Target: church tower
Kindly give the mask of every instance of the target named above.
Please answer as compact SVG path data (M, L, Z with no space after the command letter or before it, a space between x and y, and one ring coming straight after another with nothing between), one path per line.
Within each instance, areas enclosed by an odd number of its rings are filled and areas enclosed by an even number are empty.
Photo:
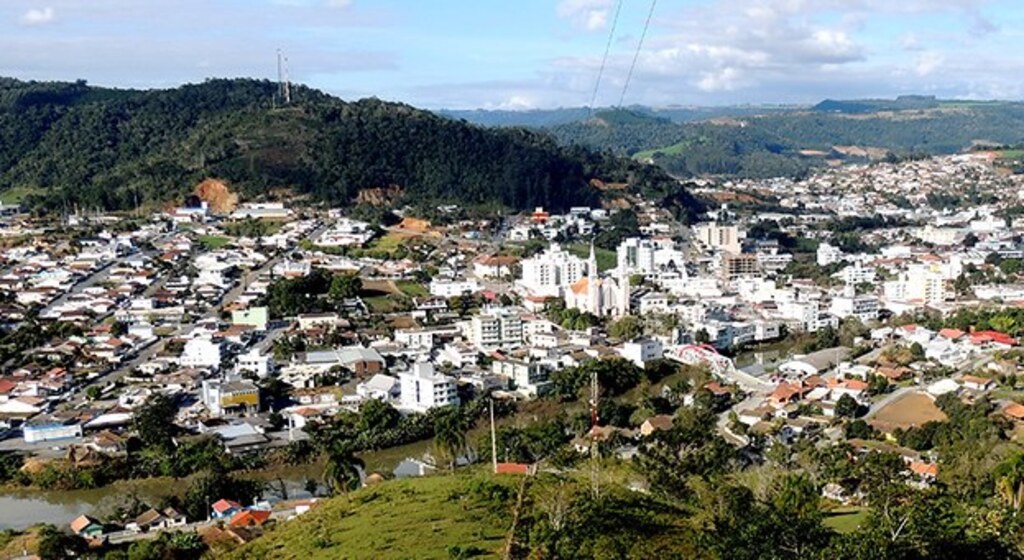
M588 263L588 303L589 311L595 315L601 316L602 312L600 299L600 289L599 285L600 281L594 244L593 240L591 240L590 253Z
M625 270L620 269L618 281L618 293L616 298L617 312L618 316L622 317L629 314L630 308L630 300L631 292L630 279Z

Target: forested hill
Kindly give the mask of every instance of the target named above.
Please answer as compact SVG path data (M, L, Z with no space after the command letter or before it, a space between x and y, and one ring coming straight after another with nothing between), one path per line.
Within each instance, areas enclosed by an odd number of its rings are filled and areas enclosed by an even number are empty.
M92 87L83 83L42 83L0 79L0 192L11 190L29 194L25 203L39 207L131 208L137 203L169 201L182 196L204 177L225 179L244 194L252 195L283 186L339 205L354 200L361 188L397 185L404 190L406 201L417 203L444 201L502 205L520 210L541 205L555 209L597 202L600 193L589 184L592 179L627 183L684 206L693 203L660 169L578 147L561 147L547 134L518 129L487 129L402 105L369 99L349 103L303 86L294 88L292 105L274 107L275 82L242 79L217 80L165 90L118 90Z

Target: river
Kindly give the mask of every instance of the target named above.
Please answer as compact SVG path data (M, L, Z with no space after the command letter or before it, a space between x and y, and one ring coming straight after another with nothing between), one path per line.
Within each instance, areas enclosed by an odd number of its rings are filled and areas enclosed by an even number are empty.
M155 504L162 496L183 492L187 485L180 480L168 478L154 478L141 480L121 481L109 486L92 490L52 491L33 489L14 489L0 492L0 529L24 529L43 522L63 527L79 515L101 513L122 496L134 494L144 501ZM266 480L270 486L265 497L276 499L311 497L306 488L307 480L320 480L323 464L318 462L305 465L278 467L264 471L254 472L252 476ZM400 477L411 475L413 470L405 460L409 458L420 458L432 446L428 440L389 449L361 454L368 473L378 472ZM280 489L280 482L284 482L284 496Z

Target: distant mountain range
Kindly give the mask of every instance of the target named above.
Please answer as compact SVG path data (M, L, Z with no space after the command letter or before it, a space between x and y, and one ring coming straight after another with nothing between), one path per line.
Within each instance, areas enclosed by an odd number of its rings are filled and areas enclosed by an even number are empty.
M1024 145L1024 102L942 100L932 96L905 95L894 99L826 100L808 107L757 106L659 109L644 107L590 111L581 108L519 113L504 111L447 112L443 114L485 124L532 126L552 134L561 144L605 151L651 161L677 176L724 175L747 177L799 176L828 161L851 160L850 153L870 153L892 157L956 153L980 145ZM851 145L871 150L850 150Z
M547 127L587 120L596 113L616 112L616 108L598 108L592 111L584 107L526 110L489 110L485 109L465 110L439 110L441 115L485 126L504 126ZM685 123L725 117L742 117L756 115L782 113L809 108L806 106L787 106L773 105L755 106L751 105L712 107L667 107L657 108L636 105L624 108L630 112L665 119L675 123Z

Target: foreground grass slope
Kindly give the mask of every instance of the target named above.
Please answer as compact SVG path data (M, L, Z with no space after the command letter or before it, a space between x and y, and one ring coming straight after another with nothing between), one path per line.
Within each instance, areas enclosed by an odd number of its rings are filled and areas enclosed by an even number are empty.
M319 507L299 518L276 526L259 539L234 552L232 557L240 559L301 558L305 559L366 558L457 558L462 551L479 558L498 557L503 548L505 536L512 519L495 514L487 502L480 499L475 488L486 479L472 476L439 476L428 478L390 481L323 502ZM496 478L487 484L497 484L500 492L514 494L519 480L514 478Z

